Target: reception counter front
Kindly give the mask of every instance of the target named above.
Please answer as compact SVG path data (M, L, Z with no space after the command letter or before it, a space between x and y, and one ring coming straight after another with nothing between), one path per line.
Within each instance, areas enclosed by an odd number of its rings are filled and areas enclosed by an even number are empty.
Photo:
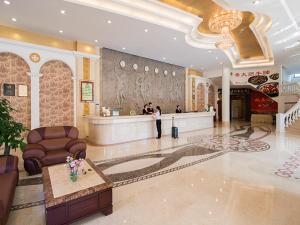
M111 117L91 116L84 116L88 123L89 137L90 143L97 145L107 145L120 143L156 137L157 136L155 120L151 115L139 115L135 116L115 116ZM213 127L213 120L214 112L195 112L191 113L171 114L162 114L162 135L171 135L172 117L174 117L174 125L179 128L179 133L209 128Z

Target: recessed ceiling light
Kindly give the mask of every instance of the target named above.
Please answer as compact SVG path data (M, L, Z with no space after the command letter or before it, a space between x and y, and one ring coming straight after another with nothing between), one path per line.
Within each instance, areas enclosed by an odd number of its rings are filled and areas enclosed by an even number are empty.
M98 42L97 38L96 40L94 40L95 43L99 43Z
M113 22L110 20L108 20L107 23L110 24Z
M178 39L175 37L172 39L176 41Z
M64 10L60 10L60 13L64 15L65 15L66 11Z
M59 33L63 33L63 30L59 30Z
M121 49L126 50L126 48L124 47Z
M164 58L163 56L163 60L166 60L165 56Z
M256 0L252 2L254 3L252 4L256 5L260 3L262 1L258 0Z
M208 53L212 53L212 51L210 50L208 50Z
M218 60L218 57L216 57L216 60Z
M3 0L4 4L9 5L11 4L10 1L5 0L4 2Z
M143 30L147 33L148 31L148 29Z
M10 19L14 22L16 22L18 20L15 18Z

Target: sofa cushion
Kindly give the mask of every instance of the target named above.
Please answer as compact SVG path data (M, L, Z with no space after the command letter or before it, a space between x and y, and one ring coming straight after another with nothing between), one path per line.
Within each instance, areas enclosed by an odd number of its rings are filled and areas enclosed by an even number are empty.
M50 139L63 138L67 136L66 133L66 132L63 126L59 126L61 127L46 127L45 130L43 139Z
M18 170L18 158L15 156L0 156L0 174L3 174L9 172Z
M63 137L65 138L48 139L43 140L38 143L43 146L47 151L57 150L60 149L64 149L66 145L71 139L72 138Z
M62 150L48 151L46 155L42 160L43 167L44 166L48 166L52 165L66 162L66 157L68 156L72 156L72 154L67 151L63 149Z
M0 207L2 208L1 210L4 215L8 215L9 214L13 199L18 178L18 173L17 171L13 171L5 174L0 175L0 184L6 184L4 185L0 185L0 201L2 206ZM6 216L4 216L4 220L7 220L6 219ZM3 222L5 223L7 221L5 221Z

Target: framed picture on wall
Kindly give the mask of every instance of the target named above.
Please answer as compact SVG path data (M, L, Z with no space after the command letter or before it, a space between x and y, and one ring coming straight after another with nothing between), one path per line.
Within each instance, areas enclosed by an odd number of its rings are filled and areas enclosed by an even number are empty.
M91 81L81 81L81 101L88 102L90 102L94 100L94 83Z
M6 96L15 96L15 84L10 84L4 83L3 86L3 95Z
M18 84L18 96L21 97L27 97L28 95L28 89L27 85L20 84L19 86Z

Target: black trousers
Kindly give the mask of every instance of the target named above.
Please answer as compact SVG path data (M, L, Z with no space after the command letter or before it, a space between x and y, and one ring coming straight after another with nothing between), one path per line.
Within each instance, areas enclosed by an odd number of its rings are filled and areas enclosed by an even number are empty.
M156 120L156 125L158 134L158 138L161 138L161 120L159 119L160 120Z

